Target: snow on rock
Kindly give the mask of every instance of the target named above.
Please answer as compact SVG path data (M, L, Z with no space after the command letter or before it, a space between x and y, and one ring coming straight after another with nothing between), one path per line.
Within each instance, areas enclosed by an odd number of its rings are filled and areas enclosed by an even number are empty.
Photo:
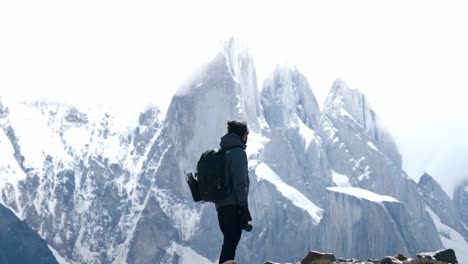
M352 187L330 187L326 189L334 192L342 193L356 197L360 199L365 199L369 201L378 203L387 202L400 202L396 199L392 197L380 195L364 189Z
M297 123L296 118L300 120L308 127L315 128L321 115L320 109L314 94L311 89L305 76L301 74L295 66L289 65L280 65L276 66L274 70L265 80L263 84L262 95L261 101L265 110L265 117L271 128L287 126L292 122Z
M177 243L173 242L169 248L166 251L169 255L173 257L177 255L179 259L178 264L214 264L218 262L213 262L199 254L191 248L180 245Z
M337 79L334 83L324 103L323 112L342 133L353 135L359 134L365 136L372 142L377 144L376 148L386 155L399 167L401 167L402 161L401 155L393 138L380 120L375 111L371 108L365 95L361 94L358 89L351 89L345 84L343 80ZM345 130L352 130L348 132Z
M309 213L313 220L314 224L318 224L322 218L323 210L317 206L313 203L299 191L291 186L283 182L279 176L265 163L260 163L257 167L255 171L258 181L263 180L267 181L274 185L281 194L295 205Z
M370 148L376 151L380 151L378 149L372 142L368 141L368 143L367 143L369 147L372 147Z
M312 141L317 139L317 136L314 130L313 130L304 124L302 120L298 118L296 118L297 121L290 124L290 127L297 127L299 135L301 136L304 142L305 149L304 150L305 152L309 148L310 144Z
M60 255L56 250L49 245L48 248L50 249L58 263L61 264L71 264L71 263L61 256Z
M196 233L200 223L201 219L201 212L191 208L185 204L176 202L171 200L170 196L166 190L155 190L156 197L162 209L166 214L170 218L174 224L174 226L181 230L181 236L184 241L189 241Z
M339 187L352 187L352 186L349 180L349 177L345 175L337 173L336 171L332 170L332 178L334 183Z
M48 117L51 114L59 110L59 106L50 106L46 108L37 107L31 104L18 103L9 105L10 114L9 118L20 146L21 146L21 154L25 157L24 166L31 168L40 168L42 167L47 156L51 156L54 160L66 162L72 162L71 158L66 152L60 138L56 135L56 131L49 124L50 121Z
M429 214L434 222L438 231L440 235L440 238L445 248L454 250L458 259L460 264L464 264L468 263L468 242L464 240L463 236L453 229L446 225L442 223L441 219L437 215L429 206L426 206L426 210Z
M262 152L264 147L266 143L268 143L270 139L258 133L252 132L252 131L249 133L246 152L249 159L250 159L254 162L256 161L256 157Z

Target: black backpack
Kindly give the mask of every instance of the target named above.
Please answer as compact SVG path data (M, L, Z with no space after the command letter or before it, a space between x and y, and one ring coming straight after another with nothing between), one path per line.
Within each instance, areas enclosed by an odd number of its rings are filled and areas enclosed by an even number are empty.
M194 202L202 201L211 202L217 202L226 198L225 182L226 176L226 161L225 152L232 148L223 148L217 151L215 150L209 150L203 153L200 158L197 165L197 172L194 178L191 173L187 173L187 182L190 188Z

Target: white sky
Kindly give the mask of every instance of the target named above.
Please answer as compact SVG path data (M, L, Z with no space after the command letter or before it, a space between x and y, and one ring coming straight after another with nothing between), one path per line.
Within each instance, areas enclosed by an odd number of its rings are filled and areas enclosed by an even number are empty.
M466 102L468 65L468 7L463 1L386 1L366 0L344 1L130 1L0 1L0 95L21 98L45 98L77 104L111 104L131 112L141 109L149 103L167 107L174 92L196 66L209 60L217 52L221 41L232 35L236 35L247 41L255 60L260 84L267 73L279 62L288 62L296 65L307 77L318 100L321 105L335 78L342 78L349 86L362 91L395 137L404 157L404 168L416 181L426 169L438 179L446 190L451 191L455 182L468 175L468 107Z

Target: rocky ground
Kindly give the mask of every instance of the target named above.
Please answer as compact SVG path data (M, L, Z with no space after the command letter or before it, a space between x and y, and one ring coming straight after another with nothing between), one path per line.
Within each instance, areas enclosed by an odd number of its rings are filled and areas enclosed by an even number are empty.
M442 264L446 263L459 264L455 254L454 250L450 249L446 249L435 252L419 253L415 259L407 257L401 254L394 256L389 256L384 258L380 260L364 260L348 259L336 258L334 254L328 253L314 252L316 251L310 252L305 256L301 262L295 264L333 264L337 263L358 264L373 264L377 263L382 264ZM269 261L264 264L281 264L279 263ZM286 264L293 264L291 263L283 263Z

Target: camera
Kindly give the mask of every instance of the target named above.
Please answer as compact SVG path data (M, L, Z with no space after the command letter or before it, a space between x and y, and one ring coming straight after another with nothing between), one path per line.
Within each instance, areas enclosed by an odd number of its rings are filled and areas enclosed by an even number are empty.
M253 228L251 224L249 223L248 223L243 227L243 231L244 229L247 233L248 232L252 231L252 227Z

